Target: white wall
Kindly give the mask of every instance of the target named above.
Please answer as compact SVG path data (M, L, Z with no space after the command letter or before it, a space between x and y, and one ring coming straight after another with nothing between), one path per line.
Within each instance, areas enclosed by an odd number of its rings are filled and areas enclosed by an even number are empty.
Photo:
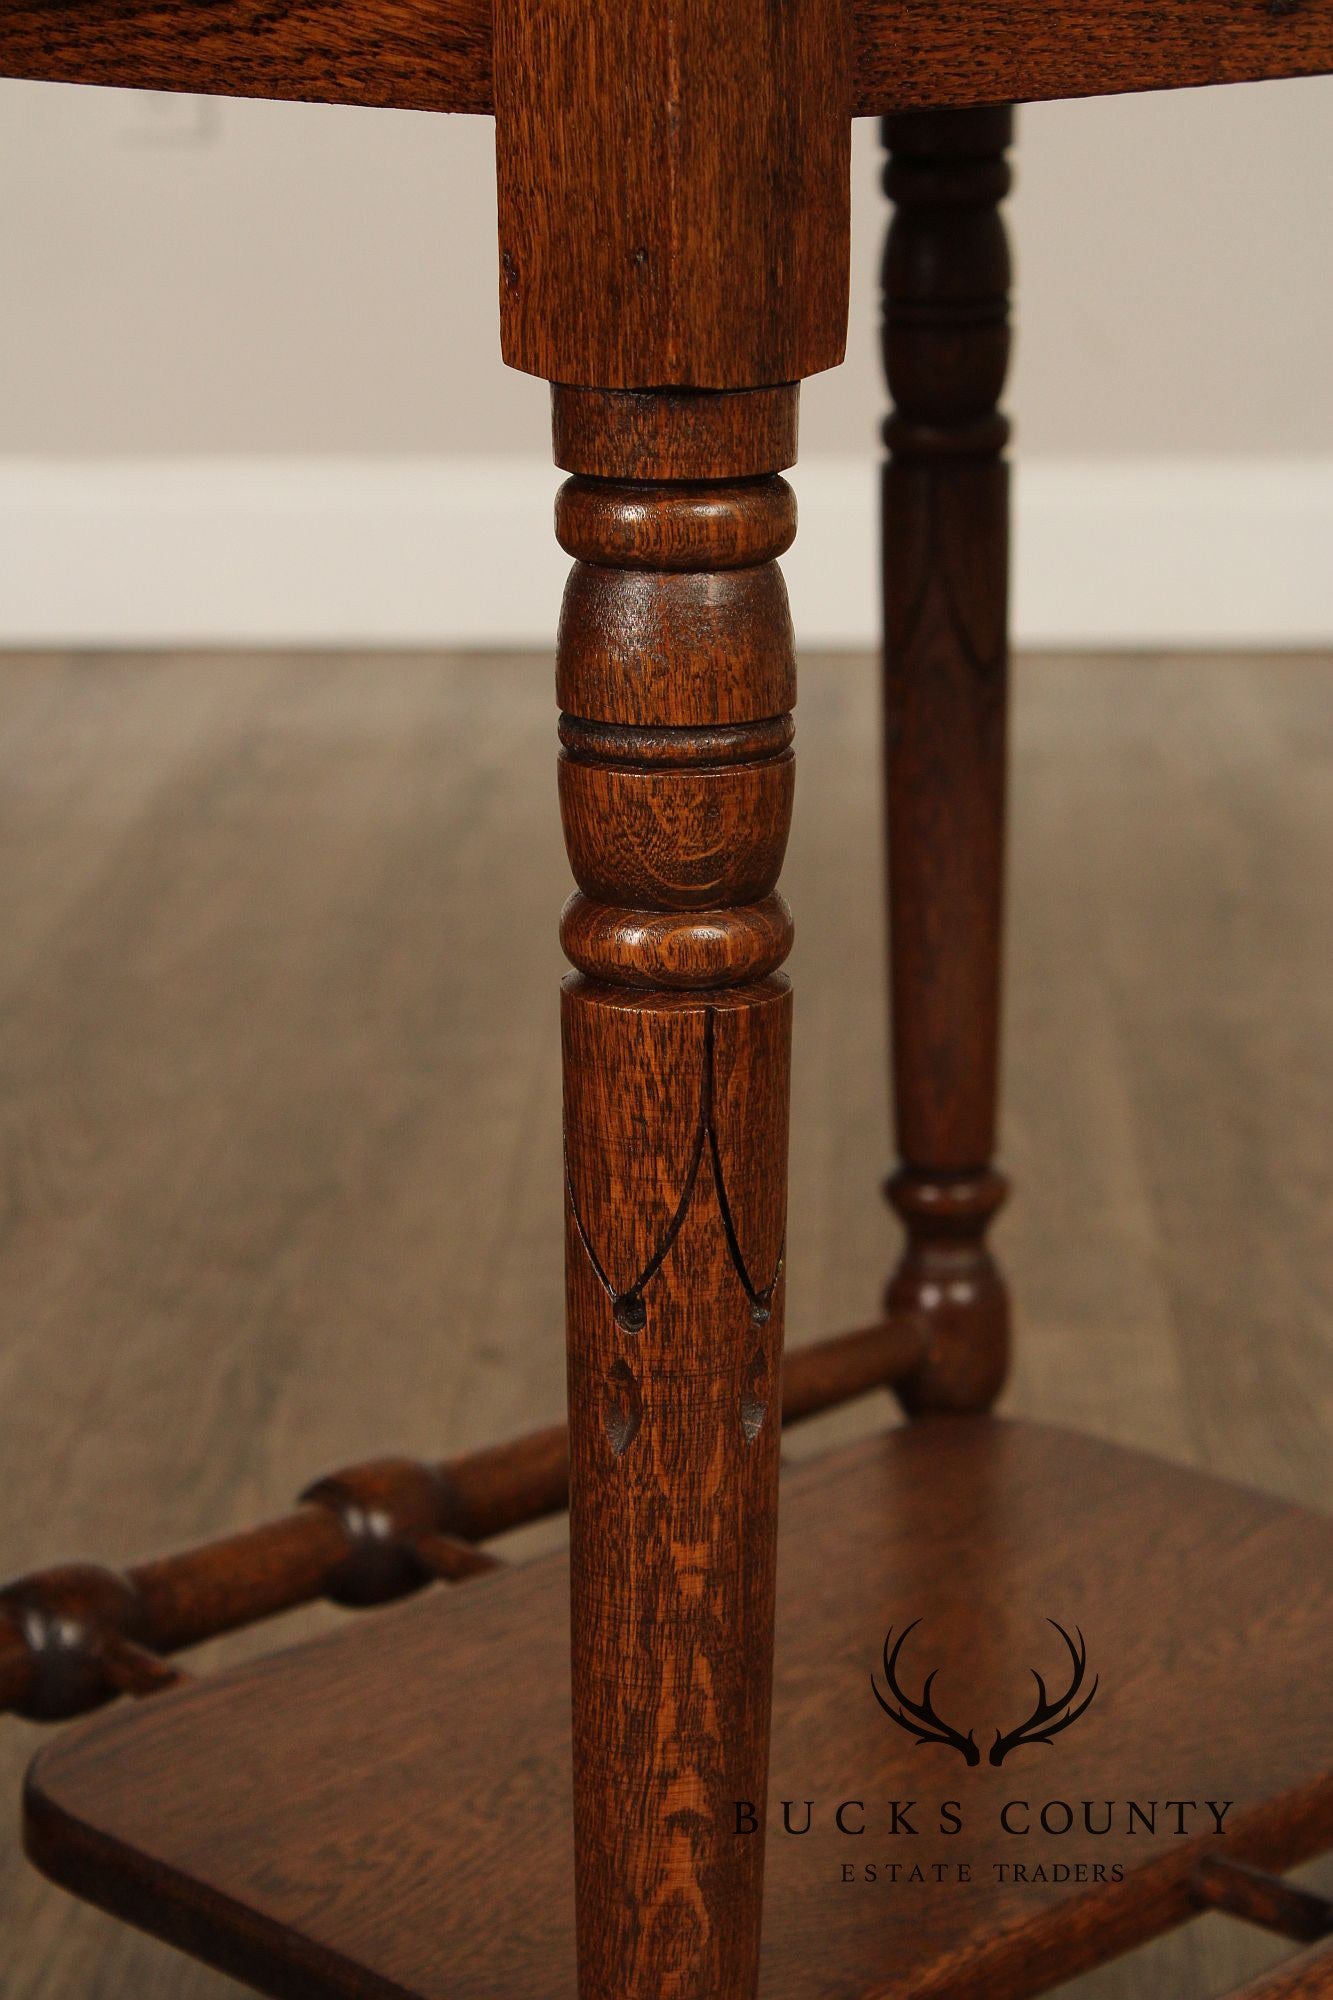
M546 391L497 361L490 121L6 84L0 85L0 638L520 638L544 633L560 564L549 546ZM1033 638L1333 638L1333 79L1025 109L1017 152L1018 345L1012 397L1025 476L1019 507L1019 627ZM869 636L870 467L882 402L876 350L875 272L883 220L874 125L856 126L853 317L847 364L803 389L804 530L790 564L809 637ZM498 619L487 545L499 520L531 541L532 563L502 577Z

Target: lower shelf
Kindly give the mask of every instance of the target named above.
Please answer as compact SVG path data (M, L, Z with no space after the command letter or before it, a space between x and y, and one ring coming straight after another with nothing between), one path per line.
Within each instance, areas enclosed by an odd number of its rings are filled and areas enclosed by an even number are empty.
M1104 1443L1025 1423L937 1419L845 1450L785 1475L763 1978L765 2000L852 2000L852 1996L1014 1996L1038 1991L1187 1915L1189 1872L1209 1848L1282 1869L1333 1841L1333 1523L1302 1510ZM573 2000L567 1565L553 1557L357 1621L341 1633L71 1727L35 1760L26 1799L29 1852L57 1882L275 1995L451 2000ZM1047 1742L1018 1741L991 1764L993 1737L1013 1733L1034 1708L1033 1666L1053 1697L1074 1678L1072 1652L1051 1621L1086 1640L1088 1706ZM919 1620L898 1654L897 1683L916 1702L933 1667L932 1700L961 1741L919 1744L885 1712L884 1641Z

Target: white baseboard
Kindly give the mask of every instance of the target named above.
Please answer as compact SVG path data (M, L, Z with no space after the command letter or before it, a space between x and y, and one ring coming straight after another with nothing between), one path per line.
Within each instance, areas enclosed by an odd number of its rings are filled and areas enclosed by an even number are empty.
M551 501L559 476L541 459L260 459L0 460L0 646L549 646L566 563L550 536ZM1296 646L1333 644L1333 460L1216 460L1020 461L1016 491L1015 632L1019 644L1051 646ZM876 635L875 467L868 459L810 459L792 475L801 500L802 532L784 563L804 645L868 647Z

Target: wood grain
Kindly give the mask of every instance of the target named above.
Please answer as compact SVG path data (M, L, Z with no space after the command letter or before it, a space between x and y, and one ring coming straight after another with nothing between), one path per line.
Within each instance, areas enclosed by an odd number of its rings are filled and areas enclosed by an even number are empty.
M612 401L598 455L615 477L570 479L556 503L557 535L576 560L560 623L560 814L578 892L561 926L580 972L563 987L576 1904L580 2000L749 2000L757 1988L764 1840L735 1842L732 1800L766 1796L781 1392L791 992L776 970L791 944L791 919L775 892L792 816L791 631L776 560L795 534L795 500L770 464L756 480L631 482L645 435L668 435L676 397L645 428L637 398ZM644 589L660 591L657 642L646 659L617 642L641 608ZM707 604L728 670L710 684L699 677L696 602ZM682 448L693 451L700 426L686 416ZM767 654L783 668L778 708Z
M1232 1486L1067 1432L987 1418L934 1419L794 1470L783 1491L772 1796L815 1805L811 1833L790 1838L772 1814L762 1990L774 2000L806 2000L814 1971L829 2000L1018 2000L1188 1915L1194 1867L1219 1848L1280 1869L1333 1838L1333 1743L1327 1714L1333 1639L1333 1523ZM42 1752L28 1798L28 1835L40 1863L76 1888L296 2000L486 2000L498 1991L566 2000L574 1993L565 1561L551 1558L448 1597L393 1610L297 1653L68 1728ZM1032 1651L1056 1606L1088 1636L1102 1684L1097 1701L1065 1737L967 1771L952 1751L918 1746L886 1721L869 1687L889 1623L921 1616L919 1667L940 1662L937 1700L985 1731L1028 1710ZM998 1814L1013 1799L1035 1823L1046 1800L1117 1800L1107 1832L997 1836ZM843 1865L904 1855L928 1875L910 1890L842 1879ZM1103 1864L1104 1879L1020 1881L991 1863L1038 1859ZM1205 1807L1136 1825L1123 1801L1231 1800L1220 1838ZM862 1800L867 1836L840 1836L831 1810L846 1797ZM649 1703L664 1632L652 1630L635 1651ZM1079 1538L1050 1534L1052 1505L1078 1495ZM440 1688L467 1699L466 1726L440 1727ZM1268 1727L1234 1727L1237 1678ZM968 1885L932 1880L969 1854L977 1865ZM888 1834L891 1801L904 1801L914 1836ZM953 1835L937 1805L955 1799L965 1830ZM1207 1550L1207 1594L1187 1588Z
M310 1484L297 1511L220 1539L115 1571L99 1565L64 1565L36 1571L0 1589L0 1709L52 1721L97 1706L117 1693L151 1691L172 1678L160 1657L323 1599L361 1609L411 1594L436 1580L461 1581L499 1566L476 1542L563 1511L568 1505L568 1430L562 1423L438 1465L406 1460L366 1462ZM783 1423L821 1412L901 1377L921 1358L918 1330L880 1323L811 1344L791 1356L782 1374ZM714 985L718 976L716 962L704 978L649 983ZM790 921L782 928L780 960L789 944Z
M894 408L883 430L890 454L882 475L885 784L895 1133L900 1161L885 1190L907 1231L906 1248L884 1294L896 1313L915 1313L928 1339L926 1360L901 1391L909 1410L986 1407L1001 1389L1009 1362L1009 1308L1006 1287L986 1242L987 1228L1006 1196L1006 1181L993 1167L998 1100L1008 696L1008 425L998 411L1009 357L1009 250L1000 205L1009 187L1010 111L1004 108L905 115L886 121L886 190L895 204L884 253L883 361Z
M1153 0L941 0L854 0L853 31L857 114L887 114L907 109L1033 101L1327 73L1333 66L1333 0L1192 0L1165 9Z
M555 382L605 389L675 386L745 390L789 383L838 364L845 350L850 244L850 96L844 12L839 0L664 0L644 11L611 0L498 0L494 21L502 353L511 365Z
M1311 1944L1333 1934L1333 1901L1224 1856L1210 1856L1201 1863L1194 1877L1194 1894L1201 1907L1219 1909L1298 1942Z
M211 1537L282 1510L321 1469L381 1450L457 1457L562 1411L558 1065L551 1010L561 960L550 917L569 887L550 772L549 660L394 656L23 657L0 661L4 1186L0 1570L8 1575L66 1553L109 1563ZM1007 1405L1325 1504L1331 1482L1327 1135L1333 1120L1333 668L1326 656L1018 661L1005 1151L1022 1192L999 1224L1024 1323ZM800 783L783 883L799 913L787 1342L860 1318L874 1302L892 1226L878 1199L886 1140L879 869L847 862L874 853L878 813L874 663L802 658ZM5 2000L220 2000L242 1989L58 1892L22 1863L11 1821L0 1851ZM1236 1921L1211 1915L1077 1982L1078 2000L1211 2000L1289 1949ZM198 1665L250 1655L344 1616L318 1608L215 1645ZM884 1398L793 1433L783 1450L799 1457L884 1420ZM12 1719L0 1726L0 1797L13 1803L40 1732ZM1328 1863L1302 1879L1333 1895ZM563 1531L523 1530L523 1548Z
M490 0L275 0L78 0L0 0L0 76L218 95L466 112L492 110Z
M484 0L303 0L274 7L256 0L91 0L0 0L0 75L137 88L480 113L493 111L491 6ZM853 115L884 115L907 109L1037 100L1327 73L1333 66L1333 4L1326 0L1276 6L1265 0L1197 0L1169 10L1142 0L974 0L854 0L851 11Z
M784 385L723 396L702 395L685 391L649 393L564 386L553 393L553 442L555 463L566 472L625 480L705 480L748 478L788 470L797 460L799 393L794 385Z

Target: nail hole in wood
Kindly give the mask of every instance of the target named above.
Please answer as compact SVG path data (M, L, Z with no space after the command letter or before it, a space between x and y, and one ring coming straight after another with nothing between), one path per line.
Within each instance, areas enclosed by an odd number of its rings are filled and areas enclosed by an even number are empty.
M756 1346L748 1364L740 1407L741 1429L747 1444L753 1444L763 1427L768 1410L767 1371L763 1350Z
M636 1436L642 1420L642 1399L637 1379L623 1358L618 1358L609 1370L604 1393L604 1419L606 1431L614 1454L618 1457L623 1456Z

